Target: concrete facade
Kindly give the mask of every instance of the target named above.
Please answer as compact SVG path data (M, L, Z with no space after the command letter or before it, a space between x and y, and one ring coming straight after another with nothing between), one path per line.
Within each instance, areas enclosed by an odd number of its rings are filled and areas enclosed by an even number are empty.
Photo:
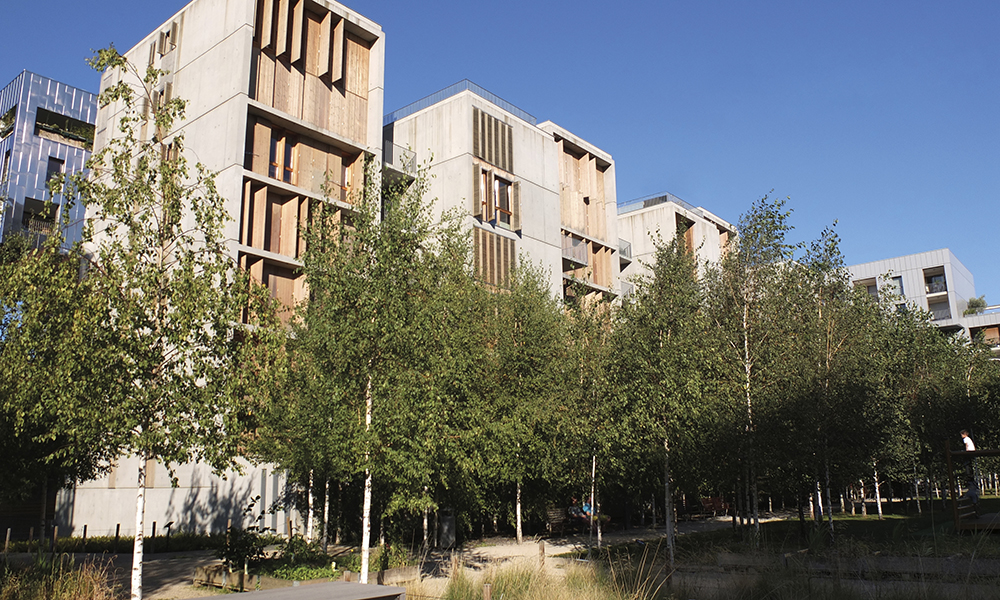
M321 202L327 210L350 210L352 195L364 185L366 158L380 162L384 59L384 35L380 26L336 2L321 0L194 0L123 55L142 74L149 65L168 72L154 89L145 89L136 74L123 75L140 96L134 111L148 118L151 105L177 97L187 100L185 119L159 137L169 152L178 134L184 134L184 158L217 173L216 184L231 217L224 230L233 258L289 309L305 297L304 277L296 271L304 245L298 227ZM149 535L153 521L190 531L222 531L230 518L236 523L252 497L262 496L255 510L266 510L277 500L279 509L264 522L282 534L301 521L295 511L285 511L287 476L270 465L248 466L244 473L218 477L202 464L176 465L177 487L173 487L163 465L153 465L155 481L147 488L145 526ZM79 532L86 523L90 534L113 532L120 523L123 536L133 534L138 458L123 457L108 476L61 491L55 512L61 532ZM96 149L108 146L127 107L119 102L103 108L97 113ZM119 82L119 73L108 71L101 77L101 90ZM148 121L136 131L139 138L147 141L156 132ZM332 198L322 189L328 180Z
M975 297L974 277L948 248L848 266L854 285L864 285L872 295L878 297L883 294L895 294L897 302L928 311L936 326L946 330L957 330L964 329L962 314L967 307L968 300Z
M0 220L0 239L15 234L27 235L37 245L66 221L63 233L67 246L80 240L84 210L81 205L68 203L62 195L50 196L47 181L55 172L70 175L83 170L91 154L97 110L96 98L94 94L25 70L10 83L0 91L0 197L3 201L3 211ZM46 210L45 204L51 202L54 206Z
M693 249L700 263L716 263L721 260L729 239L735 235L735 227L703 208L694 206L668 193L628 201L618 207L618 226L621 237L628 246L629 260L623 260L622 273L623 289L630 289L639 277L651 274L648 265L654 261L656 243L660 240L664 243L671 241L678 231L683 231L688 248Z
M467 225L473 233L474 267L477 277L487 285L503 286L516 260L538 264L548 276L551 294L563 298L575 282L588 293L618 295L617 238L615 207L614 163L611 156L549 121L539 125L531 115L469 81L465 80L385 116L383 130L384 148L391 149L385 162L390 169L401 158L430 166L429 198L433 198L435 218L455 207L467 214Z
M942 330L959 333L969 338L980 338L993 347L994 354L1000 356L1000 305L988 306L983 312L973 315L963 315L970 299L976 298L974 278L972 274L948 248L855 265L848 267L853 284L865 286L869 293L877 298L885 294L891 294L890 300L901 306L910 306L929 312L932 322Z

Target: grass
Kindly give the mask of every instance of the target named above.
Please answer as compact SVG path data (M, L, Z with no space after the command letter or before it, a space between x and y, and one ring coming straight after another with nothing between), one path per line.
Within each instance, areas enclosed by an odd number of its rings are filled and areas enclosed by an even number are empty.
M0 600L114 600L116 590L109 581L107 566L88 561L77 566L65 555L53 560L46 555L40 555L32 564L22 567L12 567L6 564L0 572Z

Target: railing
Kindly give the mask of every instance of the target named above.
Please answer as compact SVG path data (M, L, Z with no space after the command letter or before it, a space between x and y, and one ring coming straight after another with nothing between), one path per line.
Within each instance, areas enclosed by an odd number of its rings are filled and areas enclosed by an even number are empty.
M950 319L952 318L952 316L949 308L945 308L941 309L934 309L930 310L931 316L931 320L934 321Z
M933 294L938 293L947 292L947 287L946 283L930 283L926 285L926 294Z
M621 296L624 298L630 296L634 291L634 284L626 282L621 282Z
M383 121L383 126L387 125L464 91L468 90L506 111L533 125L537 125L537 119L525 111L502 99L467 79L465 79L384 116Z
M632 248L630 242L619 238L619 251L620 257L630 259L632 258Z
M406 174L414 174L416 170L416 155L414 151L405 148L393 143L386 143L383 147L383 164Z
M563 258L582 266L586 266L589 264L588 255L588 249L585 241L575 237L564 235L562 239L562 254Z
M619 205L619 214L633 211L669 202L672 202L700 216L704 216L700 209L681 199L667 192L659 194L655 194L624 202Z

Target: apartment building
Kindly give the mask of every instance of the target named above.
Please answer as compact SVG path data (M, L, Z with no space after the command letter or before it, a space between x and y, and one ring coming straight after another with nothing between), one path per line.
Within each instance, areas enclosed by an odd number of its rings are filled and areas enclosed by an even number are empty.
M68 202L62 195L50 196L48 181L57 174L69 175L83 170L91 154L97 108L96 97L92 93L28 71L24 71L0 91L0 197L3 201L3 211L0 220L0 239L17 234L28 236L33 245L39 245L66 222L63 232L67 245L80 240L84 210L81 205Z
M466 79L385 116L383 128L386 168L401 174L415 164L428 164L431 176L428 197L435 199L434 216L457 207L467 213L467 222L472 231L475 275L484 284L503 287L518 260L537 264L548 274L550 289L555 296L618 295L617 234L614 163L610 155L550 121L539 124L534 116Z
M618 228L622 238L621 271L623 293L630 292L637 277L651 274L647 265L653 262L657 241L670 242L679 231L683 234L686 246L694 251L700 263L717 263L722 257L729 239L735 235L735 227L703 208L694 206L669 193L664 193L628 201L618 207Z
M888 293L897 305L914 307L928 311L934 324L944 331L963 334L971 338L980 335L1000 353L1000 306L988 306L981 314L965 315L969 300L976 298L974 278L972 274L948 248L869 262L848 267L853 284L863 286L876 298Z
M305 293L303 276L296 272L304 246L299 227L322 202L325 210L351 210L352 193L364 185L366 157L381 158L381 120L383 108L384 35L379 25L338 3L326 0L194 0L123 55L143 74L149 65L168 73L138 106L145 113L154 104L177 97L187 100L185 119L172 131L159 133L166 144L183 133L186 158L216 172L216 185L232 218L225 231L233 257L286 306L285 319ZM249 501L259 494L258 510L289 494L285 474L268 465L252 466L220 479L201 464L175 466L179 487L172 487L165 465L146 464L153 474L147 493L146 523L182 525L186 530L211 531L223 530L229 517L237 522ZM73 533L86 524L91 535L114 534L119 523L122 535L131 534L138 458L123 458L107 476L61 492L56 512L61 532ZM104 147L117 132L116 123L127 107L118 102L97 111L95 146ZM282 534L299 516L281 509L266 516L266 523ZM108 71L101 78L101 90L118 83L119 73ZM136 76L126 76L130 85L142 86Z

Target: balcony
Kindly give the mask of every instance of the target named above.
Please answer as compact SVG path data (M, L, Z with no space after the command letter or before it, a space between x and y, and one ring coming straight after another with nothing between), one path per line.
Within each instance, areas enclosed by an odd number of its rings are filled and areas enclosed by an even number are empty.
M630 242L619 238L619 248L620 270L622 270L632 262L632 250Z
M927 283L925 286L926 294L930 295L948 292L946 283L942 282L934 282L932 283Z
M565 263L569 263L570 269L585 267L589 264L589 254L587 241L568 235L563 235L562 240L562 256ZM564 263L564 271L569 270Z
M414 176L416 169L416 153L413 151L390 142L384 142L383 151L383 162L385 166L405 175Z
M929 310L931 316L931 320L934 321L947 320L952 318L950 309L946 306L938 308L932 306Z

